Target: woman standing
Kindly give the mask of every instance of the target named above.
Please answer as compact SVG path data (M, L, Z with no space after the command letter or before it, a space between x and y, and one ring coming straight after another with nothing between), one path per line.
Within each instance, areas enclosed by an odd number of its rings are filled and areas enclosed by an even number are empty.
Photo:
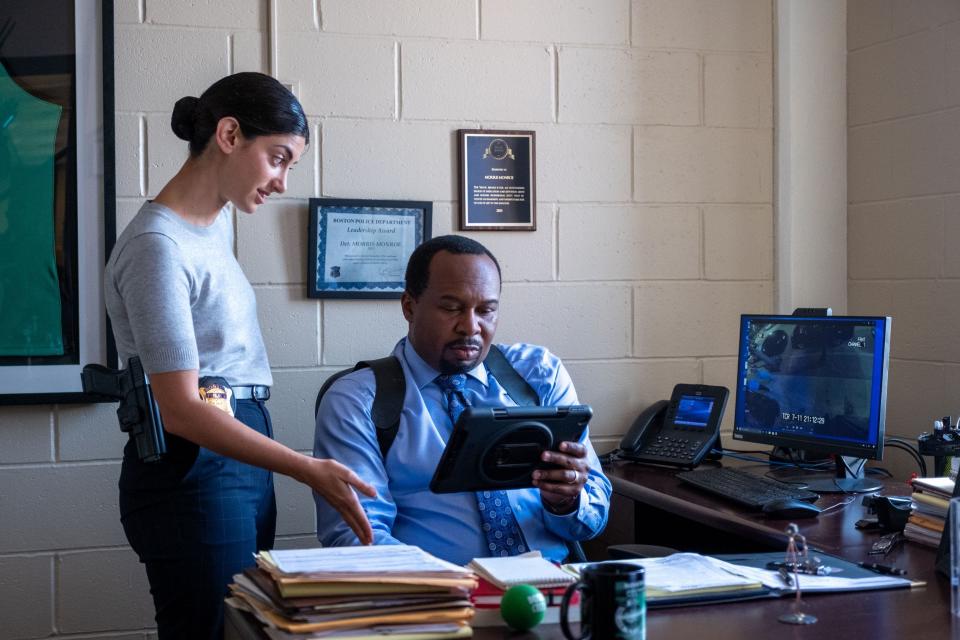
M310 141L308 124L298 100L275 79L259 73L238 73L217 81L198 98L184 97L175 104L172 120L173 133L189 142L190 156L152 202L146 202L116 242L105 271L105 299L122 362L135 354L141 358L167 431L168 453L160 463L141 463L132 442L126 446L120 481L120 517L129 542L147 568L160 638L222 638L223 602L231 577L253 563L253 553L273 546L276 515L272 471L288 475L310 486L334 505L364 544L372 541L372 531L353 489L374 496L374 489L338 462L305 456L274 441L267 406L272 378L257 318L254 292L232 253L232 225L224 207L229 201L239 210L251 214L271 194L285 192L287 175Z

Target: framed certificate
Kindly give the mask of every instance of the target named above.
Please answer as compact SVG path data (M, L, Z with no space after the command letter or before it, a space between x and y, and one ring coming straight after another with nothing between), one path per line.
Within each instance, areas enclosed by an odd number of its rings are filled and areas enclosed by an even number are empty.
M532 231L536 229L535 202L535 131L465 130L459 130L459 168L460 230L519 230Z
M404 288L404 277L407 261L416 247L431 237L432 202L311 198L309 202L308 296L316 298L400 298Z

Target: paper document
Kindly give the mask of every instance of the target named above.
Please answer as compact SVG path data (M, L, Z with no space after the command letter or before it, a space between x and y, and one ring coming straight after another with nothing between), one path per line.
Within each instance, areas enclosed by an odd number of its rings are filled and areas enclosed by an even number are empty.
M622 560L617 561L643 566L646 570L645 580L649 595L690 593L700 591L756 587L761 585L776 591L793 591L792 587L786 586L777 571L731 563L712 557L691 553L677 553L666 557L658 558ZM835 575L820 575L798 574L801 591L850 591L910 585L910 581L902 577L882 575L839 577ZM586 564L567 565L578 570ZM826 557L823 563L830 567L832 560Z
M955 481L948 477L919 477L912 480L912 486L916 489L942 495L949 498L952 494L955 486Z
M471 627L462 625L450 624L428 624L426 625L380 626L365 629L345 630L304 634L288 633L278 629L267 627L264 631L271 640L314 640L339 639L343 638L353 640L381 639L388 640L432 640L452 638L468 638L473 636Z
M355 574L360 573L395 574L453 573L459 575L470 573L463 568L435 557L415 546L407 545L373 545L369 546L351 546L269 551L269 558L283 574Z
M542 557L539 552L509 557L486 557L473 559L468 565L468 569L472 569L499 588L505 590L511 586L522 584L528 584L538 587L564 586L576 581L573 576Z
M808 592L827 591L831 592L840 591L853 591L896 586L908 586L910 581L902 577L887 575L877 575L873 577L841 577L833 575L825 575L795 574L791 572L789 577L798 579L801 591ZM743 575L754 578L772 589L793 591L792 587L787 587L777 571L738 565L730 565ZM826 559L823 565L830 566L830 560ZM724 562L716 559L710 559L715 562Z
M758 588L761 582L757 577L743 574L738 566L694 553L676 553L666 557L620 560L616 561L645 567L645 582L648 593L658 592L672 594L722 589L741 589ZM568 566L579 571L586 563Z

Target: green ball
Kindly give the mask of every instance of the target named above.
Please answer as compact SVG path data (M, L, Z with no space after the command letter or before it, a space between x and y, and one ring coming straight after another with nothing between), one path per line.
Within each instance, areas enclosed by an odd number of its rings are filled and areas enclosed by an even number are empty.
M538 624L543 620L547 606L546 597L535 587L526 583L509 588L502 597L500 607L501 616L508 626L519 631L524 631L530 629Z

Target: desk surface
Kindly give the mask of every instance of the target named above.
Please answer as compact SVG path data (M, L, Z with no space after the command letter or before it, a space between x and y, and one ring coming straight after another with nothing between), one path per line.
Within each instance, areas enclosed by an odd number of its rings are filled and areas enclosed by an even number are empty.
M626 462L618 462L604 469L614 486L614 492L643 505L674 514L681 518L716 531L734 535L752 543L778 550L786 547L785 528L789 520L772 520L760 513L750 513L733 503L718 498L676 479L677 469L649 466ZM865 552L879 534L866 534L855 528L854 523L866 515L859 496L836 494L823 494L816 504L823 509L846 502L847 506L839 506L816 517L797 521L803 533L811 543L825 552L846 555L861 549ZM886 482L884 495L910 495L910 488L903 483ZM768 469L767 465L735 462L737 468L761 475Z
M936 550L907 541L886 556L869 556L867 551L880 534L861 532L853 524L867 514L858 497L845 506L841 506L816 518L796 521L811 545L853 561L871 560L906 568L912 580L926 582L925 586L907 589L804 596L805 610L817 616L820 622L809 627L790 627L775 620L782 613L791 611L792 599L765 600L651 611L648 617L649 638L684 638L708 628L713 639L780 636L791 638L902 638L927 633L929 637L948 637L951 626L949 581L934 571ZM676 479L677 470L619 462L605 469L617 494L655 511L670 512L694 528L726 533L762 547L786 549L785 520L770 520L761 514L745 512L734 504L716 498ZM816 503L823 508L850 500L851 496L827 493ZM884 495L907 495L910 488L902 483L888 482L885 487ZM745 468L759 474L766 470L765 465ZM638 528L657 526L655 522L638 522Z
M927 585L906 589L804 596L804 611L819 617L819 623L801 628L777 622L778 615L792 611L794 600L787 598L648 611L648 638L662 640L708 637L712 640L732 640L772 638L842 640L858 638L949 638L951 633L949 581L934 572L935 550L907 542L879 561L908 569L909 578ZM784 521L773 521L738 509L678 481L675 470L617 462L606 470L614 486L614 493L642 507L669 512L692 528L719 532L742 539L746 545L755 544L758 549L785 548ZM854 528L853 523L865 515L859 499L817 518L797 522L812 545L854 561L878 559L866 553L878 534L866 534ZM522 635L500 628L475 628L475 638L482 640L505 638L516 640L564 638L558 626L549 624ZM259 638L248 622L233 614L227 620L227 638ZM908 494L907 486L889 483L885 495ZM824 496L817 504L823 507L850 498L842 496ZM657 522L640 522L639 528L657 528ZM960 626L955 625L953 632L960 639Z

